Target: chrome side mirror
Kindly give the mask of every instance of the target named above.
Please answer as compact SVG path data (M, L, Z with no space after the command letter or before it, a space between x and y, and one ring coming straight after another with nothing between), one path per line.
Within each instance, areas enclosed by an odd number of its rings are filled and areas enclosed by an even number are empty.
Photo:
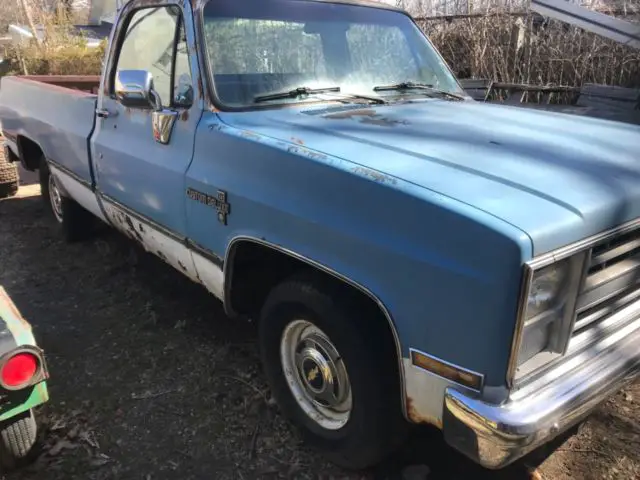
M162 103L158 94L153 87L153 77L151 73L145 70L121 70L117 72L115 82L115 92L116 98L124 107L141 108L147 109L151 108L156 111L162 111Z

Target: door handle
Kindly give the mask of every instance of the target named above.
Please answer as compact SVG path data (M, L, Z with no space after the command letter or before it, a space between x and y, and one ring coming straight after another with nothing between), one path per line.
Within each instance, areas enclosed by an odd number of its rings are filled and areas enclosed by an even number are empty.
M153 137L157 142L165 145L169 143L173 127L178 116L178 112L167 109L162 109L162 110L152 112L152 121Z
M114 116L116 116L106 109L97 109L96 111L96 115L100 118L107 118L113 115Z

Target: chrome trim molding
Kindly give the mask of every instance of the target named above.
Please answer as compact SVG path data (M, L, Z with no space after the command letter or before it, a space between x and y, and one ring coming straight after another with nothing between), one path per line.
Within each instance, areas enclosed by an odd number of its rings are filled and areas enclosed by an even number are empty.
M224 284L223 286L225 311L230 315L234 315L231 305L230 298L230 294L228 286L233 274L233 257L236 244L243 242L250 242L270 248L308 264L348 284L357 289L374 301L385 317L392 333L396 349L403 413L408 418L407 414L406 397L406 385L402 358L402 350L399 338L391 314L381 300L367 288L324 265L309 258L290 250L262 239L246 235L239 235L231 238L227 246L223 267Z
M193 252L198 254L204 257L213 263L217 266L222 269L224 262L224 260L210 250L204 247L192 240L187 238L187 245Z
M75 181L81 184L87 188L92 189L91 183L84 179L74 172L68 168L60 164L56 161L49 158L46 158L47 162L49 163L50 167L54 167L61 172L65 174Z
M128 207L106 194L97 189L96 194L104 201L113 205L138 221L143 222L149 226L159 231L168 237L170 237L175 240L185 243L187 238L157 223L153 220L134 211ZM116 224L112 226L118 228Z
M599 243L640 228L640 217L622 225L600 233L532 259L524 264L515 327L512 340L506 378L506 383L509 388L513 388L517 364L517 355L520 345L525 318L524 318L531 282L535 271L576 254L588 250ZM588 267L585 266L582 281Z
M435 372L425 369L412 362L412 367L414 367L431 374L451 383L453 385L457 385L464 388L475 391L479 393L481 392L484 385L484 375L477 372L444 360L436 356L426 353L423 351L410 347L409 350L410 355L409 358L412 361L412 355L414 352L433 359L438 362L446 365L455 369L475 376L481 378L481 387L479 390L457 382L453 380L443 377Z
M530 260L527 264L534 269L537 270L551 264L568 257L574 254L592 247L599 243L640 228L640 217L622 225L571 244Z
M449 444L477 462L488 468L501 468L509 464L578 423L603 401L628 383L640 377L640 316L615 334L604 338L568 362L563 362L501 404L490 404L479 398L465 394L458 388L448 388L445 393L443 419L444 437Z

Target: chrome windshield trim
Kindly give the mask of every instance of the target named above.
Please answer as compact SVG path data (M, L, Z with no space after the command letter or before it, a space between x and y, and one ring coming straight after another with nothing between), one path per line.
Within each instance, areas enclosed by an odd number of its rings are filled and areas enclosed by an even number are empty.
M507 388L513 388L516 371L518 367L517 362L517 356L520 345L524 323L524 318L529 291L533 275L536 271L568 257L587 250L600 243L640 228L640 217L613 228L534 258L524 264L515 327L512 340L506 379Z

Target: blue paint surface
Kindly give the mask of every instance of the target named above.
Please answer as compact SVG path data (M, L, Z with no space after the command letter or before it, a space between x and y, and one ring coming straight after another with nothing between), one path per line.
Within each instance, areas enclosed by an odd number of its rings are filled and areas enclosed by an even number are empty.
M94 116L97 96L81 92L72 93L67 89L50 85L44 86L38 82L24 80L14 77L5 77L0 80L0 122L4 131L15 137L22 136L30 139L38 144L47 158L56 160L80 177L89 180L91 174L89 169L87 140L94 127Z
M207 206L188 204L188 236L222 255L231 237L240 234L261 237L320 262L372 290L392 312L405 356L409 345L484 374L489 385L500 385L504 378L515 318L522 263L534 256L581 239L640 215L639 127L598 120L482 104L430 100L391 106L365 107L359 110L323 106L240 113L206 113L197 133L194 162L187 174L187 185L210 193L221 187L228 192L232 210L228 226L198 220L207 214ZM576 138L572 131L586 132Z

